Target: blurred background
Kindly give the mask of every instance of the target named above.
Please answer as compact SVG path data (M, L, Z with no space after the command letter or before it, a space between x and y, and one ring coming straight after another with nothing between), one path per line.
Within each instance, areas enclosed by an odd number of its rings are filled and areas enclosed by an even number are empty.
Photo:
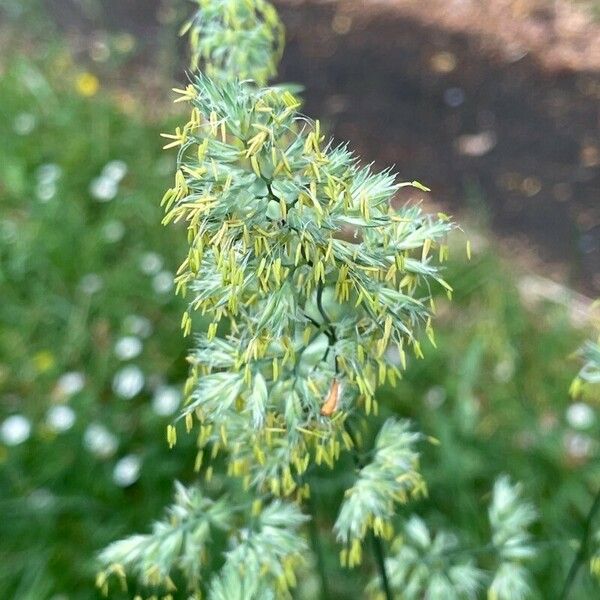
M598 453L600 390L588 386L574 403L568 388L580 365L573 352L599 323L591 303L600 293L600 3L596 0L361 0L317 1L280 0L276 3L287 29L287 43L279 78L303 85L306 114L321 118L328 131L381 168L394 164L402 179L422 181L434 191L424 200L428 209L449 211L463 226L464 236L457 235L447 277L457 290L452 304L439 298L438 348L429 347L424 360L412 362L399 388L381 390L382 414L408 416L442 445L424 449L423 468L431 496L413 508L429 521L462 530L475 546L485 535L485 497L499 472L520 480L541 514L535 532L541 548L533 571L540 598L555 598L573 557L573 546L600 481ZM2 0L0 18L0 598L35 600L94 599L95 553L117 537L146 529L172 497L172 479L193 482L194 439L184 439L169 451L164 429L180 405L187 347L178 327L184 302L174 296L171 280L184 251L185 238L161 228L159 202L173 175L174 157L161 151L160 131L171 131L182 117L169 89L185 81L186 51L177 31L194 6L181 0ZM328 519L340 493L336 477L326 477L317 498L333 598L350 598L356 591L355 574L339 569L335 541L328 536ZM584 568L572 597L590 599L600 595ZM308 582L297 592L300 598L320 597ZM469 262L463 248L470 238L474 254Z

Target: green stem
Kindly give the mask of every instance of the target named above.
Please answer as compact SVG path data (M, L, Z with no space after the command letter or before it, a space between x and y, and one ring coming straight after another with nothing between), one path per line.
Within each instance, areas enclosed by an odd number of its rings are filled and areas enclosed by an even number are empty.
M327 573L325 567L325 559L320 540L319 532L316 521L316 508L311 492L306 501L309 512L311 517L309 526L310 532L311 544L315 553L317 562L317 568L321 582L322 600L329 600L331 596L329 591Z
M336 330L325 310L322 303L322 296L324 288L323 282L319 280L316 296L317 308L324 322L323 324L326 330L325 333L329 339L329 344L323 360L327 360L330 350L334 347L337 342L337 335ZM336 376L339 372L339 366L337 353L334 358L335 370Z
M385 561L385 554L382 540L371 532L371 536L374 550L376 563L378 568L383 592L385 596L386 600L393 600L393 595L390 586Z
M588 553L590 533L593 521L597 513L600 509L600 490L598 490L591 507L585 520L583 534L581 540L579 549L569 570L562 592L560 596L560 600L567 600L575 581L579 570L585 560Z
M382 588L386 600L393 600L393 596L389 582L385 561L385 554L382 540L371 532L370 536L371 538L374 551L376 565L378 570ZM355 464L359 470L363 468L365 464L358 452L357 441L356 436L347 418L344 422L344 427L351 439L353 448L352 452Z
M370 536L372 541L376 563L382 587L386 600L393 600L393 595L389 584L389 580L385 564L385 555L382 540L371 532ZM324 286L322 282L319 282L316 295L317 307L328 329L329 347L333 347L337 342L337 333L322 304L322 297ZM345 429L352 441L353 448L352 452L355 464L358 469L362 469L365 465L358 452L357 441L351 426L346 418L344 422ZM337 373L339 369L338 365L337 356L335 356L335 368Z

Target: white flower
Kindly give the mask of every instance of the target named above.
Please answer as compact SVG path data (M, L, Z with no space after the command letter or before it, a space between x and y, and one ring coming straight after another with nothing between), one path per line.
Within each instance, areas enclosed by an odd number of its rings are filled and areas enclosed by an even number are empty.
M424 397L424 401L428 407L433 409L437 408L443 404L446 399L446 391L443 387L438 385L439 386L433 386L427 390Z
M97 200L101 202L107 202L111 200L116 196L118 189L118 184L114 180L104 176L100 176L100 177L93 179L89 188L90 194Z
M115 435L110 432L105 426L97 423L92 423L85 429L83 440L87 449L94 454L102 458L106 458L114 454L118 446L118 441Z
M115 355L121 360L129 360L139 356L143 348L143 344L139 338L132 336L125 336L118 340L115 345Z
M56 499L53 493L49 490L45 488L40 488L32 491L29 495L27 499L32 509L39 511L46 510L50 508L54 505Z
M45 203L51 200L56 194L57 188L55 182L51 181L47 182L41 180L36 186L36 195L40 202Z
M160 386L156 391L152 399L152 408L155 413L160 416L168 416L173 414L179 407L181 400L181 393L177 388L170 386Z
M507 383L513 377L515 369L514 361L510 359L506 359L496 364L494 371L494 376L496 380L501 383Z
M129 315L124 319L123 326L127 333L145 338L147 338L152 332L152 325L149 319L138 315Z
M165 294L169 292L173 287L173 279L174 277L172 273L167 271L162 271L153 278L152 285L155 292L161 294Z
M121 487L127 487L133 484L139 478L141 466L141 460L137 455L131 454L120 459L116 464L113 471L113 479L116 484Z
M140 368L134 365L129 365L117 372L113 379L113 391L119 396L126 399L130 399L137 395L144 387L144 376Z
M102 234L105 240L109 242L114 243L120 241L123 237L125 233L125 227L123 223L117 220L113 220L106 223L102 228Z
M162 267L163 263L162 257L156 253L152 252L147 252L141 256L139 264L141 271L147 275L154 275L158 273Z
M66 396L70 396L79 393L83 388L85 384L85 378L84 373L73 371L65 373L58 379L57 386L59 391Z
M71 428L75 422L76 416L74 411L70 406L64 405L57 405L49 408L47 412L46 421L49 427L56 432L59 433L65 432Z
M60 166L54 163L46 163L41 165L37 168L35 173L37 180L41 183L53 183L62 175L62 170Z
M112 180L117 183L121 181L126 175L128 170L127 166L125 162L121 160L113 160L106 164L103 170L102 175L107 178Z
M32 132L35 127L36 123L36 119L34 115L26 112L22 112L17 115L14 120L13 124L13 128L16 134L24 136Z
M31 423L24 415L16 414L5 419L0 428L0 437L5 444L9 446L16 446L24 442L29 438L31 431Z
M84 276L81 280L79 286L80 290L87 295L91 295L101 290L103 285L103 281L101 277L94 273L89 273Z
M576 402L569 406L566 411L566 419L570 426L576 429L588 429L595 423L595 414L592 408L587 404L583 402Z

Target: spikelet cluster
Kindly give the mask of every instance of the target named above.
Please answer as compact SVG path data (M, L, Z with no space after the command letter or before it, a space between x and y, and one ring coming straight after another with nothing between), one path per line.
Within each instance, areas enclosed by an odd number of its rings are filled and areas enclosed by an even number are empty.
M193 70L200 69L212 78L227 78L251 79L262 85L276 75L278 64L284 47L284 28L273 6L264 0L195 0L199 8L182 29L182 34L189 34L191 54L191 66Z
M438 258L445 258L445 238L453 225L445 216L430 217L415 206L396 208L391 201L401 184L390 171L376 172L360 163L346 146L326 142L318 124L298 114L299 101L288 91L235 81L215 81L199 73L184 95L191 106L191 120L171 137L178 150L178 169L174 186L164 195L165 224L185 223L190 250L177 273L177 289L189 298L189 308L181 320L185 335L191 333L194 312L211 319L206 333L196 336L185 414L200 422L202 445L229 447L233 472L247 475L251 482L267 483L273 493L289 494L295 489L294 476L302 474L310 458L333 465L343 447L351 444L344 434L343 421L348 411L358 409L368 414L376 409L375 390L380 383L396 380L409 352L422 356L418 330L423 328L433 341L431 286L451 289L441 276ZM389 359L391 346L400 357L400 367Z
M490 541L480 548L469 547L460 537L460 532L445 530L434 531L419 517L412 515L405 522L400 533L392 542L390 555L386 562L392 590L407 600L418 600L424 598L435 600L474 600L487 596L488 600L521 600L532 597L527 564L535 555L533 539L528 530L537 516L530 502L523 499L521 485L512 483L505 475L495 481L488 513L490 534ZM367 589L372 598L381 600L380 582L374 579Z
M116 576L120 581L123 589L127 589L126 573L133 575L146 587L165 590L170 593L178 590L172 576L182 575L188 589L200 597L203 580L210 579L208 599L235 598L244 599L259 597L258 592L273 594L273 598L285 598L295 583L294 567L302 562L307 550L305 539L297 533L306 518L296 505L277 501L270 502L257 511L255 507L234 506L227 497L214 501L204 496L197 487L187 488L177 482L174 504L169 508L165 519L154 524L150 534L132 536L111 544L100 554L100 561L108 567L97 576L97 586L108 596L109 578ZM228 536L230 549L225 553L225 562L221 570L210 578L203 568L209 554L207 547L217 530ZM235 524L239 521L252 524L242 531Z
M367 532L371 531L377 536L389 539L393 534L392 522L395 514L397 503L406 504L411 498L426 494L425 482L418 470L418 455L415 444L424 436L416 432L411 431L408 422L389 419L382 427L377 437L371 462L361 468L353 486L347 490L334 529L338 539L345 547L342 551L341 562L351 567L361 562L362 545Z

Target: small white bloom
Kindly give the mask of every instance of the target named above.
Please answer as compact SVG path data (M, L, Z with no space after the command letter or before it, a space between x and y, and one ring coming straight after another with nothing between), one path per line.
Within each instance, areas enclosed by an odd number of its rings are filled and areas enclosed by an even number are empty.
M85 378L84 373L73 371L71 372L67 372L60 376L57 383L58 390L64 395L69 396L79 393L83 388L85 384Z
M106 223L102 228L102 234L105 240L112 243L115 243L119 241L124 237L125 231L125 227L123 223L117 220L113 220Z
M163 260L161 256L156 253L152 252L147 252L141 256L139 264L141 271L147 275L154 275L158 273L161 269L163 264Z
M57 188L56 184L52 181L48 182L40 181L36 186L36 197L43 203L50 201L56 194Z
M5 444L9 446L16 446L26 441L30 437L31 429L31 423L24 415L16 414L5 419L0 428L0 437Z
M13 128L16 134L24 136L32 132L35 127L36 123L36 119L34 115L26 112L22 112L17 115L14 120L13 124Z
M116 196L118 189L118 185L114 180L104 176L100 176L100 177L93 179L89 188L90 193L94 198L100 202L107 202L111 200Z
M124 178L127 173L128 169L126 163L121 160L113 160L106 164L103 170L102 175L107 178L112 180L117 183L118 183Z
M112 455L116 452L118 445L118 441L115 435L110 432L105 426L97 423L92 423L85 430L83 439L85 447L91 452L97 456L102 458L106 458Z
M128 315L124 320L123 324L125 331L129 334L135 335L146 339L152 332L152 325L149 319L138 315Z
M79 286L80 290L84 293L88 295L92 295L96 293L101 290L103 286L103 282L102 278L98 275L94 273L89 273L84 276L81 280Z
M49 427L57 433L61 433L67 431L74 425L76 417L74 410L70 406L64 405L56 405L49 408L46 417L46 421Z
M595 423L595 414L592 408L587 404L583 402L576 402L569 406L566 411L566 419L570 426L576 429L588 429Z
M119 396L125 399L130 399L137 395L144 387L144 376L140 368L134 365L129 365L117 372L113 379L113 391Z
M438 385L439 386L433 386L427 390L424 397L424 401L429 408L434 409L439 407L443 404L446 399L446 391L443 387Z
M54 163L46 163L41 165L37 168L35 173L37 180L41 183L53 183L62 175L62 170L60 166Z
M173 281L174 277L172 273L167 271L162 271L154 277L152 282L152 286L155 292L159 294L165 294L171 291L173 287L174 283Z
M113 471L113 479L116 484L121 487L128 487L137 481L139 477L141 468L141 460L137 455L131 454L120 459L116 464Z
M160 386L156 391L152 399L152 408L155 413L160 416L168 416L173 414L179 407L181 400L181 393L177 388L170 386Z
M115 345L115 354L121 361L130 360L138 356L142 352L143 344L139 338L132 336L125 336L118 340Z
M40 488L32 491L29 495L27 499L32 509L40 511L46 510L50 508L54 505L56 499L53 493L49 490L45 488Z
M496 380L501 383L507 383L513 377L515 369L514 361L507 359L501 361L497 363L494 369L494 376Z

